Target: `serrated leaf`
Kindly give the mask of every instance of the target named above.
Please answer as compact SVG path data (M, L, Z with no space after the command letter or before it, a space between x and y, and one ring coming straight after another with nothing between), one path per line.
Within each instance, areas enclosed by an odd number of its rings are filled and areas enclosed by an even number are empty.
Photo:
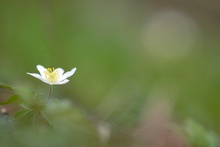
M14 121L15 119L16 124L26 126L31 124L33 116L34 116L34 112L30 110L20 110L22 111L18 111L14 116Z
M17 95L13 95L6 100L2 102L0 102L0 105L5 105L19 100L21 98Z
M31 110L27 104L20 104L21 107L28 110Z
M56 128L52 125L54 124L50 121L50 119L46 114L42 113L41 114L41 115L44 119L51 127Z
M0 82L0 88L2 88L10 90L14 90L14 88L10 86Z
M21 110L16 112L14 116L15 119L19 119L23 117L29 112L31 111L26 109L25 110Z

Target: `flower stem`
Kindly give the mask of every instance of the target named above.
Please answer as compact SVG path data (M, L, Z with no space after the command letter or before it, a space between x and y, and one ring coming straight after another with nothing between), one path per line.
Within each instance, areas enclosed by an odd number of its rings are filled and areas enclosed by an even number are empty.
M51 85L49 85L49 91L46 103L48 103L50 97L52 92L53 86Z

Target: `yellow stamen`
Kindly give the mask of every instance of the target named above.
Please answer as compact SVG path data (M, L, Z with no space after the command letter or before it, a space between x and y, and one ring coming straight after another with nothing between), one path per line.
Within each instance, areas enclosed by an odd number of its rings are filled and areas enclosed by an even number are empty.
M47 68L47 71L51 73L54 71L54 68Z
M44 71L45 77L46 80L53 83L57 82L59 78L59 71L54 69L55 68L46 68L48 69Z

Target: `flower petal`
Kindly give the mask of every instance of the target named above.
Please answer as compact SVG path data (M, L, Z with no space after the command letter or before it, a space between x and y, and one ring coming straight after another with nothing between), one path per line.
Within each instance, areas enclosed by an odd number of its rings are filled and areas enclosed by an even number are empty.
M53 83L50 85L60 85L65 84L70 81L67 79L66 79L60 82Z
M67 72L60 77L59 81L62 81L68 78L74 74L76 70L76 68L71 69L73 70Z
M51 85L51 83L47 81L42 77L38 74L34 73L26 73L42 81L43 82Z
M46 71L46 68L41 65L38 65L36 66L38 70L40 73L41 77L45 78L45 76L44 72Z
M59 76L62 76L64 72L65 71L61 68L57 68L56 70L55 68L55 72L57 70L59 72Z

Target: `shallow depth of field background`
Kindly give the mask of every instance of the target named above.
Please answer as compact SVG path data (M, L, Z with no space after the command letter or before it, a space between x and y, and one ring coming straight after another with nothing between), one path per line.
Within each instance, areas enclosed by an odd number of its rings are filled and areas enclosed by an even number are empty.
M149 142L142 141L147 138L152 142L165 136L151 134L159 134L157 128L166 126L179 135L185 126L185 122L190 119L218 134L220 130L220 44L220 3L216 1L191 1L187 1L119 0L97 0L91 1L85 0L49 1L17 1L9 0L0 2L0 81L13 86L25 86L32 90L46 95L48 91L48 85L26 74L26 72L38 72L35 65L40 64L46 67L62 67L66 72L74 67L78 69L68 84L54 87L53 97L62 100L68 99L77 107L97 121L105 122L104 139L108 140L108 146L134 146L135 142L142 145Z

